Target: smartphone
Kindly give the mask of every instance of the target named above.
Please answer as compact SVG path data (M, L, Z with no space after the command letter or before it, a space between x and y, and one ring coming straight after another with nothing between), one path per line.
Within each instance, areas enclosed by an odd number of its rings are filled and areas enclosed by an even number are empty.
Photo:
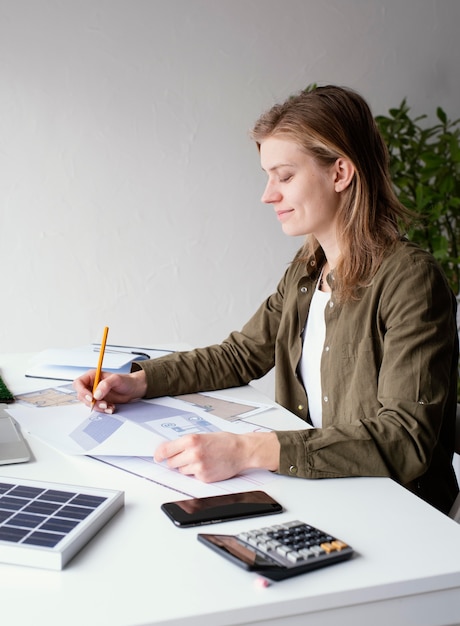
M232 520L278 513L283 511L283 506L263 491L251 491L238 493L176 501L162 504L161 508L177 526L182 527L198 526Z

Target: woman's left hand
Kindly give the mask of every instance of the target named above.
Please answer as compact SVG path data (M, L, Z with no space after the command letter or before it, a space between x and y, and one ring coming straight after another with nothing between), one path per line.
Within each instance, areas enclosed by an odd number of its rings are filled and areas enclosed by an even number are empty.
M169 468L176 469L183 474L191 475L204 482L214 482L224 480L234 476L245 469L256 468L277 470L279 462L279 442L274 432L236 434L225 432L194 434L185 435L175 440L162 443L155 452L154 458L156 462L166 461Z

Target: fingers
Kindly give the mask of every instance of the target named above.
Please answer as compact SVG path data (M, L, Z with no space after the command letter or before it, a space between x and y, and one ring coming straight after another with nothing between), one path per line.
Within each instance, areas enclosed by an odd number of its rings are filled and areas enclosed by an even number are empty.
M155 452L154 456L154 460L159 463L166 461L168 468L177 470L184 475L192 475L205 482L209 482L199 460L200 456L200 440L201 436L194 435L190 436L186 435L175 440L162 443Z
M95 377L96 370L90 370L74 380L73 382L73 386L76 390L79 395L81 393L92 387L93 382Z
M147 385L145 373L142 370L127 374L121 374L102 372L101 379L93 396L93 388L96 372L96 370L90 370L75 380L73 384L77 392L78 399L85 404L89 406L96 400L96 410L108 413L113 413L116 404L129 402L144 396L147 390Z
M92 391L95 378L96 370L91 370L80 377L74 380L73 385L77 392L77 396L79 400L88 406L92 406L95 399L96 403L94 406L95 410L111 414L115 409L115 405L104 398L109 392L110 394L111 386L104 378L99 384L93 395Z
M199 434L185 435L175 440L160 444L154 454L154 460L160 463L165 461L169 468L178 470L181 474L192 475L204 482L213 482L223 480L236 474L236 465L234 456L231 451L233 447L231 441L232 437L231 433L212 433L208 434Z
M159 445L154 454L154 460L159 463L168 460L168 466L172 468L178 468L180 463L180 459L175 458L186 450L186 443L187 437L185 436L172 441L167 441Z
M90 370L81 376L77 378L73 381L73 386L77 393L77 397L81 402L88 403L87 396L91 396L89 402L91 402L92 398L92 389L94 382L96 370Z
M110 393L113 387L116 385L117 381L113 380L113 376L109 375L107 378L102 377L102 379L99 383L96 389L92 395L92 398L98 402L106 398Z

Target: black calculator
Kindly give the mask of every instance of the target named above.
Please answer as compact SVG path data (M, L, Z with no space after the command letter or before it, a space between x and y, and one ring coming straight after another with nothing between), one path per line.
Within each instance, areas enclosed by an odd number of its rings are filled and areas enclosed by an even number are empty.
M351 546L339 539L315 527L300 521L296 520L285 523L262 527L234 535L212 534L198 534L198 540L228 559L247 570L256 572L269 579L277 581L349 559L354 552Z

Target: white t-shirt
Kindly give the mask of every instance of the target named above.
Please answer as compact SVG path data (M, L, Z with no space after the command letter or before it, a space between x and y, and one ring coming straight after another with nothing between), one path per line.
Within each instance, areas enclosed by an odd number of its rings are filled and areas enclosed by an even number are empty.
M308 397L310 418L314 427L321 428L322 424L322 399L321 376L320 366L324 345L326 329L324 314L325 308L330 299L331 293L319 291L319 280L312 298L310 309L304 334L302 355L300 365L300 373L302 381Z

